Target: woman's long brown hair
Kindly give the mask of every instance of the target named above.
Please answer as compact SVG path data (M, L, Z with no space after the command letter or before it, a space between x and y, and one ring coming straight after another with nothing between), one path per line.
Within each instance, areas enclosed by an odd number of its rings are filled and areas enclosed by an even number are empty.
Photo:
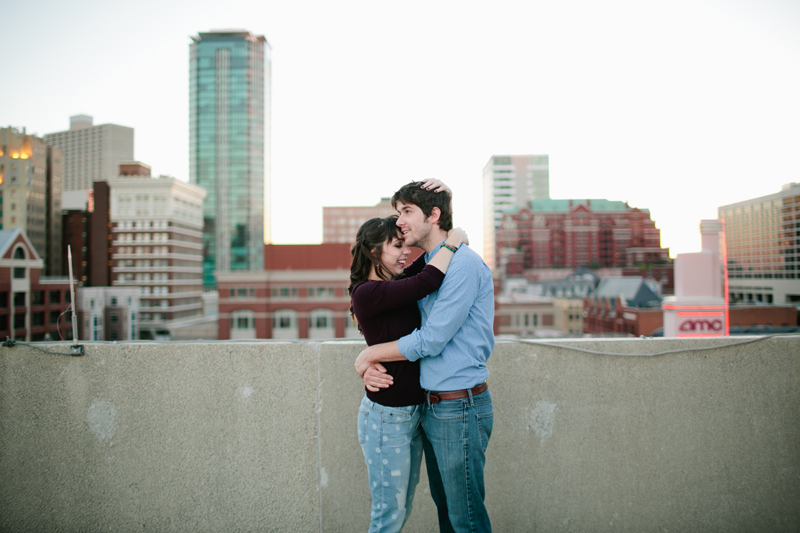
M398 235L399 230L396 224L397 215L385 218L373 218L365 222L358 230L355 242L351 248L352 260L350 270L350 284L348 288L348 293L352 298L352 293L356 286L368 280L372 268L374 267L376 275L383 280L391 280L396 277L385 269L381 261L382 247ZM351 299L350 313L354 317Z

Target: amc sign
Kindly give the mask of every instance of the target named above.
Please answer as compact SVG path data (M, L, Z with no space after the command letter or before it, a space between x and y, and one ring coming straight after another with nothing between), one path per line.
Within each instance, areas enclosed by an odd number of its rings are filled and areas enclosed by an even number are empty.
M704 318L697 318L695 319L690 319L680 322L678 329L680 332L693 333L714 333L718 334L723 332L723 322L721 318L714 318L710 319Z
M712 313L706 312L702 313L680 312L678 314L677 333L679 337L684 336L719 336L725 334L725 320L724 313Z

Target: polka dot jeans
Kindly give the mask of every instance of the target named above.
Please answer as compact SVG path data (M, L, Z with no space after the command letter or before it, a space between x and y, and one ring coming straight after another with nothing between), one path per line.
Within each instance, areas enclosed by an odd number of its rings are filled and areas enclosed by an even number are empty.
M372 496L372 503L369 532L391 533L400 531L411 513L414 492L419 479L423 445L421 436L420 421L421 405L398 407L387 407L371 401L365 396L359 409L358 420L358 439L363 451L368 472L369 486Z

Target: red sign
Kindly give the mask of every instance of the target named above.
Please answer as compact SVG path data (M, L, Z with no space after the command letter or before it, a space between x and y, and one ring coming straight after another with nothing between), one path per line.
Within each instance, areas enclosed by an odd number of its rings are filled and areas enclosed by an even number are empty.
M723 321L719 317L714 319L705 319L685 320L681 322L678 329L682 332L703 333L721 333L723 330Z

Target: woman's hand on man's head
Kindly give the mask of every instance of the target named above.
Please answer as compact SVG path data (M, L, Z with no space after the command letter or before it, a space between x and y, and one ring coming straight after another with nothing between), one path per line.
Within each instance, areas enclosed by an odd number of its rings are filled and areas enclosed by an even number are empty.
M434 178L429 178L422 181L421 188L432 191L436 193L441 192L447 192L452 194L451 190L445 183L438 179Z

